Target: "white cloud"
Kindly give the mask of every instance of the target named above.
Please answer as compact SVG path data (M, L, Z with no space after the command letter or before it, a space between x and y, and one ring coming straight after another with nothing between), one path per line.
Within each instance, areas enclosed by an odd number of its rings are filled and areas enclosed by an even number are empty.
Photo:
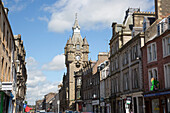
M22 11L24 9L28 6L29 6L29 4L34 2L34 0L3 0L1 1L5 4L4 5L7 5L8 9L9 7L10 12ZM5 6L5 7L6 7L7 6Z
M62 53L61 55L58 55L54 57L50 63L46 64L45 63L42 67L43 70L61 70L65 68L65 57Z
M38 63L33 57L29 57L28 59L27 57L27 66L30 67L32 68L30 69L36 69L38 64Z
M43 99L43 96L48 93L51 92L57 92L58 90L58 83L59 85L60 81L53 82L49 82L44 74L41 69L38 69L38 63L33 57L29 57L28 59L27 57L27 66L28 72L27 89L27 93L26 100L29 102L27 103L33 105L37 99Z
M48 22L50 20L45 16L43 17L38 17L39 20Z
M51 6L46 6L43 11L47 11L51 13L51 17L49 22L48 23L48 27L50 31L57 32L62 32L66 30L70 30L73 24L75 13L78 13L78 19L81 26L82 27L90 30L91 29L101 28L106 27L110 27L112 22L115 21L122 22L124 17L125 12L129 6L130 7L138 8L140 7L143 11L150 10L152 7L154 3L153 4L153 0L59 0Z

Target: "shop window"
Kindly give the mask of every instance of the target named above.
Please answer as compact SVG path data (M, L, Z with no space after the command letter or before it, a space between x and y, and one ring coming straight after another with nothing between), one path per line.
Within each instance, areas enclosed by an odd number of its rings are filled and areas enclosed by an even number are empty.
M170 113L170 98L167 98L167 113Z
M152 102L152 113L160 113L159 110L160 112L159 103L159 99L153 99Z
M138 97L139 110L139 113L143 113L144 112L143 109L143 97Z

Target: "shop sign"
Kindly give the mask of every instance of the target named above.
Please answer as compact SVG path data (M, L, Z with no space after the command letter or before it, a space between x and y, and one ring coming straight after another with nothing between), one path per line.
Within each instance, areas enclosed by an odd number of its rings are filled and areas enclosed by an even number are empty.
M8 90L12 90L12 82L2 82L2 89L3 91Z
M126 104L130 104L131 102L132 101L126 100Z
M129 95L126 99L126 104L131 104L131 101L132 99Z
M105 102L101 102L100 105L101 106L105 106Z
M154 96L165 95L170 94L170 91L165 92L155 93L144 95L144 97L149 97Z
M92 105L99 105L99 100L93 100L92 103Z
M102 97L101 96L100 101L104 101L104 98Z

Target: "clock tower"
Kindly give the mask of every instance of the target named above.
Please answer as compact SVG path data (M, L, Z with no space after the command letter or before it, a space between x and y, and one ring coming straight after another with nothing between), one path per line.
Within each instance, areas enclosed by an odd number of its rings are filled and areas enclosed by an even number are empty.
M80 25L79 27L77 16L76 16L74 24L72 28L73 34L72 32L72 37L69 37L69 39L67 41L65 48L64 47L65 53L65 64L67 68L67 88L68 90L66 91L67 97L66 97L68 101L68 108L72 110L74 110L75 106L75 82L74 73L82 68L83 63L88 61L89 45L86 39L86 36L83 40L80 33Z

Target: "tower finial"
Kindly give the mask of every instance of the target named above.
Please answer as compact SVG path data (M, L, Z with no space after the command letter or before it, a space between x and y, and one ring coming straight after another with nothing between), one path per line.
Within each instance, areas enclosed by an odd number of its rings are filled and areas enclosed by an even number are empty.
M77 21L77 13L75 13L75 18Z

